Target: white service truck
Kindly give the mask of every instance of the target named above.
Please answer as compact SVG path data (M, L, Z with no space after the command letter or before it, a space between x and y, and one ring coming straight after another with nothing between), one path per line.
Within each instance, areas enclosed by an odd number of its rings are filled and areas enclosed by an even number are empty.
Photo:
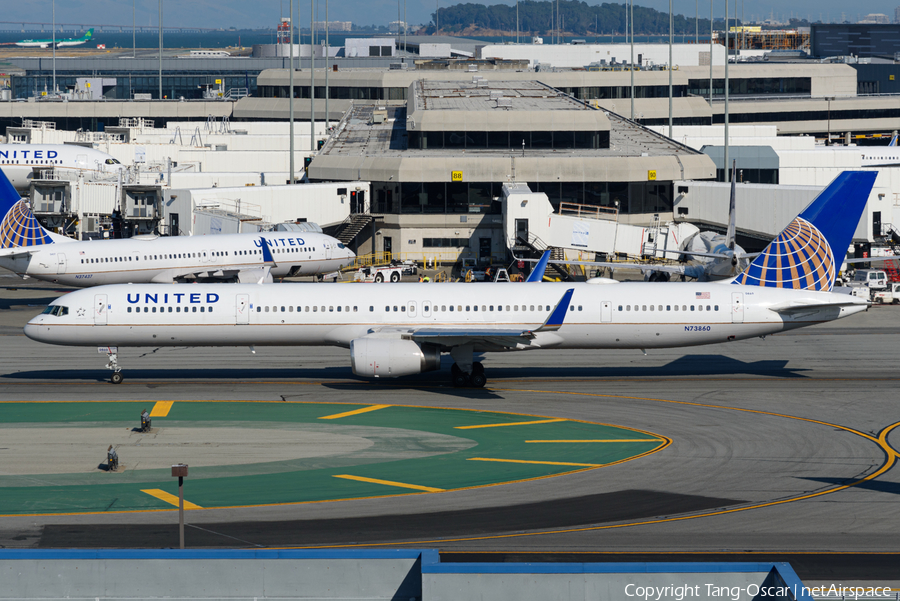
M886 290L873 291L871 300L877 304L900 304L900 283L896 282L890 282L888 285Z

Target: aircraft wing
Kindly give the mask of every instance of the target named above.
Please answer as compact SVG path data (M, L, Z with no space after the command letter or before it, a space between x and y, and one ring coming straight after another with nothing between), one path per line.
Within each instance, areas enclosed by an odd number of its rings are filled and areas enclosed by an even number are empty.
M885 257L857 258L851 259L845 259L844 262L848 264L865 263L869 262L874 263L879 263L896 260L900 261L900 256L887 256Z
M174 268L159 273L151 279L151 283L171 283L179 279L194 278L209 278L224 279L237 278L240 283L256 283L271 282L270 267L266 265L240 269L236 268L218 268L213 265L207 268L183 269Z
M796 305L777 307L770 307L770 310L784 316L795 318L812 314L823 310L832 309L837 309L845 307L858 307L864 304L872 304L870 303L848 301L847 302L810 304Z
M477 324L465 324L458 327L426 328L402 328L390 327L377 330L377 334L395 334L399 337L413 340L417 342L435 344L446 347L459 346L470 343L482 343L508 348L514 348L521 345L529 345L540 333L557 331L563 324L574 290L569 288L563 295L552 312L541 326L535 329L511 328L505 325L494 326L489 323Z
M42 246L35 246L33 247L17 247L6 249L0 249L0 257L7 258L16 258L25 256L29 256L41 250Z
M584 261L573 261L553 260L549 263L572 265L579 265L605 267L614 268L638 269L644 272L651 271L663 271L680 275L685 273L685 268L682 264L678 266L638 263L608 262ZM521 259L525 261L536 261L533 259Z

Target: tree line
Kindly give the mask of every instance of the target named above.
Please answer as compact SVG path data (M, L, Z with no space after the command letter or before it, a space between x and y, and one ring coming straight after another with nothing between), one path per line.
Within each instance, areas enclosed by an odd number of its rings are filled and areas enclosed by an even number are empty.
M599 35L616 33L623 34L626 27L627 5L605 3L595 6L576 0L559 0L559 28L556 24L556 2L525 0L518 3L518 31L547 36L550 32L560 29L567 35ZM426 29L427 34L435 33L436 22L442 34L453 34L475 29L506 31L511 32L516 31L516 5L488 5L465 3L441 8L431 15L431 22ZM669 14L648 7L634 6L634 35L658 35L669 34ZM674 32L679 35L695 33L697 22L695 17L674 15ZM700 18L699 29L701 35L710 31L709 19ZM717 19L714 24L716 30L723 30L725 20ZM729 19L730 25L734 26L735 20Z

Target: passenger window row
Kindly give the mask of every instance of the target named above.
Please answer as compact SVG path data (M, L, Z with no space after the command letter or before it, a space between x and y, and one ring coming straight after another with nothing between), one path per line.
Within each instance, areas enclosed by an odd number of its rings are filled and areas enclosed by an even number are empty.
M664 310L664 305L649 305L649 311L669 312L674 311L679 311L679 305L666 305ZM690 305L688 310L688 305L682 305L680 309L682 311L704 311L704 305ZM648 311L648 305L634 305L634 311ZM719 305L705 305L705 311L719 311ZM632 311L632 305L619 305L618 307L618 311Z
M256 312L294 312L294 306L256 306ZM322 312L344 312L348 313L351 312L351 306L328 306L326 310L326 306L321 306L321 313ZM318 312L320 307L316 306L306 306L302 307L297 305L296 312ZM353 306L352 308L352 312L358 312L358 306Z
M172 306L164 307L159 307L157 312L157 306L149 307L145 306L143 309L143 313L166 313L164 312L172 313L191 312L195 313L198 312L198 306L183 307L184 311L183 312L181 306L172 307ZM200 306L199 308L199 312L213 312L213 307ZM141 307L127 307L127 312L132 313L133 308L135 313L141 313Z

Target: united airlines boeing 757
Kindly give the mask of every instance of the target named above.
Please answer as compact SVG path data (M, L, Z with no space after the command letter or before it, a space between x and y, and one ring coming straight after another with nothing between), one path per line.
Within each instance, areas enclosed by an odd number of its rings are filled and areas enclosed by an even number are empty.
M52 171L56 178L73 180L82 175L86 181L105 178L115 180L118 172L124 170L125 166L112 156L99 150L72 144L0 144L0 168L16 189L22 191L27 191L33 179L40 176L41 171Z
M107 350L114 384L123 380L117 358L118 347L201 346L336 346L349 348L352 371L362 377L396 377L439 369L442 352L453 357L452 379L454 386L485 386L484 366L474 360L473 353L537 349L642 349L716 344L767 335L842 318L867 309L866 300L831 292L840 260L853 235L876 176L873 172L844 172L812 202L739 276L725 283L622 283L598 277L585 283L399 284L388 287L334 284L150 286L146 285L110 286L73 292L53 302L25 326L25 335L34 340L58 345L99 346Z
M230 234L209 236L139 237L118 240L80 241L57 235L43 228L34 216L30 208L0 171L0 238L0 266L21 276L81 287L120 283L167 283L189 281L208 281L271 282L273 277L302 276L335 271L351 263L356 255L335 238L316 232L271 232L256 234Z

